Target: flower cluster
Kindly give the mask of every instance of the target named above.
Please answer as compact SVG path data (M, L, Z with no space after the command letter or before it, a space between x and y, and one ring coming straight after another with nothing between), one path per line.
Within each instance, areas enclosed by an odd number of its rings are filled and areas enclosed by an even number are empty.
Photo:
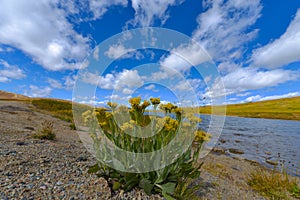
M211 136L210 134L200 130L198 130L194 132L195 137L194 141L199 142L207 141L209 140Z
M150 103L151 101L152 105L156 105L160 104L160 98L150 98Z

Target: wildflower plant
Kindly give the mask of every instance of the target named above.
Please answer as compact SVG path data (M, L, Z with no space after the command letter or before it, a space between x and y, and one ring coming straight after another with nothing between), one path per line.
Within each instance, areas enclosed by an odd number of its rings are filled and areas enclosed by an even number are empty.
M136 186L142 188L147 194L156 193L160 193L169 199L176 198L186 198L190 195L192 195L191 188L187 189L187 184L194 178L199 177L201 164L198 159L202 144L209 139L209 135L202 131L198 130L197 125L200 121L198 117L185 111L177 106L170 103L165 104L161 104L159 98L150 98L150 102L146 100L142 101L140 97L136 97L129 100L130 107L110 102L107 103L109 109L94 109L88 110L82 114L83 122L89 129L89 134L93 141L93 146L98 163L90 171L97 171L102 176L110 178L114 189L121 189L129 190ZM147 114L146 109L152 107L151 112Z

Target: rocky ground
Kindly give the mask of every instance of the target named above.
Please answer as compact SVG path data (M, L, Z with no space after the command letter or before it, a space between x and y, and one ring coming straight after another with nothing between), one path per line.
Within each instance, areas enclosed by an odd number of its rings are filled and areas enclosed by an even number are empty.
M32 105L20 102L4 101L0 101L0 199L113 199L163 199L158 195L147 196L143 191L136 189L126 193L122 191L113 192L105 179L87 173L89 166L95 165L95 160L87 151L81 142L76 131L70 129L70 124L46 114L36 111ZM205 158L205 162L201 176L195 183L202 186L198 193L199 199L264 199L251 189L246 182L246 175L251 171L258 167L255 163L248 162L244 160L232 158L222 154L211 153ZM41 123L45 120L54 122L54 132L58 135L55 141L33 139L31 135L35 133L41 128Z

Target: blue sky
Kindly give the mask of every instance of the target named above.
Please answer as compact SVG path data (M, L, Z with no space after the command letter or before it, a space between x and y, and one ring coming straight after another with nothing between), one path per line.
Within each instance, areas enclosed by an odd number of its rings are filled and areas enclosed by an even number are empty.
M253 0L249 1L237 0L208 0L204 1L186 0L133 0L129 1L125 0L46 0L38 1L2 0L0 7L0 89L33 97L47 97L67 99L72 99L72 91L77 78L96 88L95 97L86 99L83 95L80 101L85 102L95 101L101 103L111 100L116 101L124 101L133 96L139 95L145 98L153 96L168 101L176 101L176 92L183 91L188 92L192 89L197 90L196 94L199 99L210 99L212 95L226 96L226 103L235 103L265 100L285 97L300 96L300 1L292 0L279 1L263 0ZM128 47L121 44L112 44L105 49L94 49L97 45L109 38L121 32L145 27L160 27L170 29L185 34L202 46L211 58L220 73L220 77L202 76L196 74L192 66L185 66L178 57L169 52L155 49L144 49L128 52ZM84 71L87 67L86 60L95 55L95 50L102 52L115 61L100 75L97 70L90 73L78 73L80 69ZM191 46L176 46L175 49L196 65L202 63L200 50ZM161 67L163 65L169 69L174 69L184 74L184 79L179 79L169 71ZM173 79L170 83L172 90L156 81L165 79ZM220 91L220 85L224 85L225 91ZM157 63L154 65L147 65L147 63ZM211 102L203 100L204 104Z

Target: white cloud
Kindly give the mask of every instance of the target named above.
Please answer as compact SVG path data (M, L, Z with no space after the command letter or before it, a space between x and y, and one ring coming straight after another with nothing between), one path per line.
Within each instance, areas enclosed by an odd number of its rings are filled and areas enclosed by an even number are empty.
M139 75L137 70L123 70L123 71L117 74L116 77L116 83L115 87L118 91L119 90L125 87L131 88L138 87L142 86L144 82L143 81L141 77Z
M166 20L167 20L169 16L167 12L168 7L180 4L185 0L150 0L132 0L132 7L135 11L135 18L128 23L132 23L134 26L139 25L137 26L147 27L153 25L154 20L157 19L161 20L162 24L164 24Z
M122 56L128 52L133 51L133 49L129 49L125 48L122 44L114 44L116 45L111 45L108 50L104 53L107 57L114 59L116 59Z
M5 0L1 1L0 14L1 21L0 22L0 43L11 46L21 50L31 57L36 62L45 68L51 70L76 69L80 69L80 63L89 51L88 38L84 37L73 30L73 27L67 19L68 12L58 7L59 1L46 0L42 1L28 0L29 1Z
M144 88L147 90L154 90L155 89L155 85L153 84L151 84L147 86Z
M257 35L257 30L249 31L249 27L255 23L260 16L260 14L262 7L259 0L244 1L242 0L232 0L228 1L222 0L207 0L203 5L207 10L199 15L197 19L198 25L197 29L193 32L193 38L201 43L213 58L214 60L221 61L227 61L232 59L241 58L245 44L253 39Z
M162 58L162 59L160 63L164 68L164 66L172 69L178 71L185 71L189 70L191 66L196 66L202 63L206 62L210 60L210 58L207 53L203 50L199 44L195 43L192 43L188 45L182 45L178 47L171 50L171 54L165 58Z
M190 91L197 92L197 90L200 86L202 82L200 79L185 79L187 80L183 80L179 82L175 85L174 85L173 89L175 90L184 91Z
M77 75L68 75L70 76L66 76L62 79L64 79L64 85L65 89L69 90L72 89L75 84L77 77Z
M12 52L13 50L14 49L9 47L3 46L2 47L0 43L0 53L3 52Z
M284 98L286 98L300 96L300 92L291 92L293 93L289 93L281 95L277 95L267 96L260 99L260 101L269 100Z
M133 93L133 90L126 88L125 87L122 91L122 93L128 95Z
M235 96L243 97L247 96L251 94L250 92L246 92L244 93L240 93Z
M293 97L300 96L300 92L293 92L289 93L280 95L276 95L261 97L263 96L257 95L246 98L244 102L248 102L261 101L271 100L284 98L288 98Z
M13 65L11 65L5 61L1 59L0 60L0 66L3 66L3 69L0 68L0 82L10 82L12 78L13 79L22 79L26 77L24 71L17 66Z
M106 13L109 7L118 5L121 6L127 6L127 0L89 0L89 5L90 9L93 13L94 17L94 19L98 19L98 18L102 17L103 14Z
M244 90L253 90L277 85L291 80L295 80L300 77L300 71L292 71L279 69L275 70L267 71L262 71L255 69L245 68L241 68L223 77L223 81L225 85L226 89L230 89L243 91Z
M97 61L99 61L99 47L97 47L99 46L95 47L93 54L94 59Z
M130 70L124 69L123 71L113 74L107 74L103 76L100 76L94 73L86 73L82 74L81 78L83 82L95 85L98 85L98 87L104 89L122 91L122 90L126 93L128 93L130 89L142 86L145 83L139 75L137 70ZM126 88L129 90L124 90Z
M61 83L58 81L54 79L50 78L48 78L47 82L49 83L52 88L61 89L63 87Z
M205 96L220 96L243 92L243 91L260 89L262 88L276 86L280 84L284 83L288 81L297 80L300 76L300 71L295 71L279 69L268 71L264 71L253 68L240 68L230 73L221 78L217 78L211 88L207 89ZM226 90L225 92L223 89L223 83Z
M251 96L245 99L247 100L244 101L248 102L250 102L259 101L262 97L260 95L254 95L256 96Z
M30 89L29 91L25 90L24 94L27 96L32 97L49 97L52 91L52 88L50 87L39 87L34 85L30 85L29 87Z
M300 9L298 9L295 17L292 21L288 27L286 31L281 37L276 40L271 42L265 46L255 50L252 56L252 60L254 64L260 67L269 68L271 69L283 66L296 61L300 61Z
M120 103L122 102L126 104L128 104L128 100L132 97L129 95L123 95L121 96L117 94L113 94L104 98L107 99L110 101L114 101L114 102L118 101L122 101Z

